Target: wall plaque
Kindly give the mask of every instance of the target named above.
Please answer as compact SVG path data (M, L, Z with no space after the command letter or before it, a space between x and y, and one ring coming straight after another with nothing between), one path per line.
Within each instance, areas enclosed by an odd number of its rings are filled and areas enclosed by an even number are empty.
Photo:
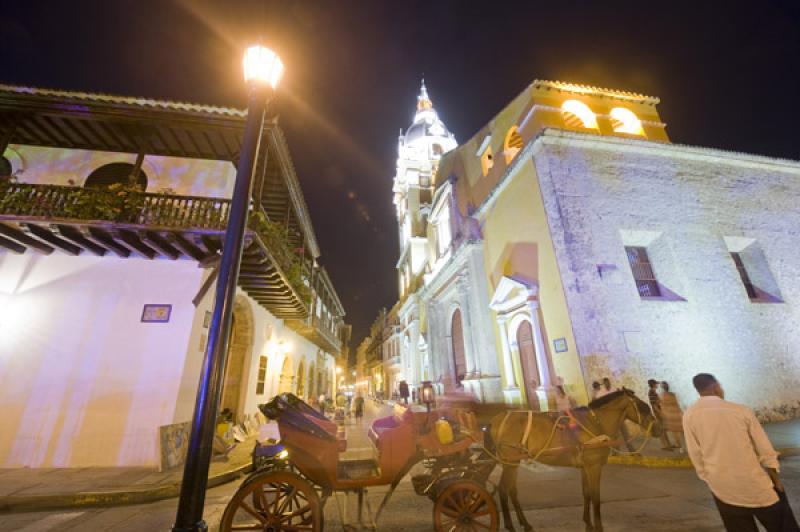
M141 322L148 323L146 322L155 323L166 323L170 320L172 304L145 304L143 310L141 318Z
M555 352L559 353L563 352L567 352L568 350L567 342L565 338L558 338L553 341Z

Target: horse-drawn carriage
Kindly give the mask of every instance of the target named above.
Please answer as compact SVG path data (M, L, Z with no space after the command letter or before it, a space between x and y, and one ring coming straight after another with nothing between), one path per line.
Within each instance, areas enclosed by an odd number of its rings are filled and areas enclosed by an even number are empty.
M497 530L498 514L492 491L488 489L488 478L497 463L482 449L483 436L472 413L456 408L420 412L397 404L392 415L374 421L368 432L372 453L369 457L343 458L348 444L335 424L292 394L282 394L260 408L268 418L278 421L281 443L268 449L269 456L260 458L267 466L250 475L231 500L222 517L221 530L322 530L325 504L336 492L355 493L358 498L358 520L363 523L362 508L367 487L390 486L372 522L373 526L398 484L416 464L423 463L423 472L411 478L416 494L427 496L434 501L433 518L435 530L478 529ZM448 427L455 427L452 436L442 429L445 418Z
M659 431L648 405L623 388L572 412L568 415L507 409L488 411L486 405L475 405L474 411L461 408L443 408L430 412L396 406L392 415L374 421L368 432L372 453L370 457L342 458L348 444L334 423L295 396L286 393L261 406L262 413L277 422L281 437L280 444L262 448L259 454L264 465L246 479L227 506L221 521L220 531L243 530L323 530L324 505L336 493L355 493L358 497L358 520L362 524L362 508L367 487L390 486L372 521L373 528L398 483L419 463L424 467L411 479L416 493L434 500L433 521L436 531L498 530L498 513L489 476L499 462L503 470L497 487L506 529L513 530L509 508L509 499L524 530L532 530L517 498L516 484L518 467L521 461L534 460L550 465L580 468L582 477L586 531L603 532L600 510L600 476L621 426L627 420L643 428L644 442ZM476 410L488 423L482 431L476 420Z

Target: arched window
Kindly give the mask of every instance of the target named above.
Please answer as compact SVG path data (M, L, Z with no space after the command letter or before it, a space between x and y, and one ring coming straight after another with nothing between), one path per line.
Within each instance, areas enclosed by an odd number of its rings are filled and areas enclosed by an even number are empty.
M641 122L635 114L627 108L618 107L611 110L610 114L614 131L620 133L625 133L635 135L644 135L644 133Z
M117 162L104 165L94 170L85 181L84 187L89 188L105 188L115 184L129 184L132 182L143 190L147 189L147 177L143 170L139 169L138 173L131 179L134 174L135 166L129 163Z
M562 113L565 125L569 127L592 129L597 129L598 126L595 115L587 105L577 100L567 100L562 105Z
M441 156L443 153L443 148L440 144L436 143L432 145L432 154L435 156Z
M504 153L506 164L509 164L523 147L523 141L522 137L518 131L518 127L515 125L509 129L506 135L504 143Z
M453 360L456 385L461 386L462 381L466 374L467 369L466 367L465 348L461 313L458 308L452 316L451 327L451 336Z
M481 166L483 175L484 176L488 175L489 171L493 166L493 155L491 147L487 146L483 152L480 157Z

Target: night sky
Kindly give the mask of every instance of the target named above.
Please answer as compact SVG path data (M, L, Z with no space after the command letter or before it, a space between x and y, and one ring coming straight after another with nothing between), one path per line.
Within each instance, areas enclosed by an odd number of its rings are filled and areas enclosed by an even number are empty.
M564 80L660 96L659 112L674 142L800 159L800 3L759 1L629 2L557 2L558 9L533 0L513 2L374 0L349 1L41 0L0 0L0 82L170 99L243 107L244 93L240 63L243 48L259 37L282 56L287 70L276 102L323 253L321 261L328 268L355 329L353 347L363 337L381 305L389 308L396 299L397 230L391 196L398 131L410 125L422 74L437 111L459 141L466 140L534 79Z

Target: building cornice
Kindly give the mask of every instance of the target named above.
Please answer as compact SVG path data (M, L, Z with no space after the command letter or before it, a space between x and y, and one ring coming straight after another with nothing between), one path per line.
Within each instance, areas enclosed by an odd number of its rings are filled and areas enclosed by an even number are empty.
M555 128L546 128L539 132L522 150L505 170L501 177L475 211L474 216L481 219L492 206L502 191L506 188L517 169L547 145L580 146L595 149L622 151L632 153L644 153L661 156L680 157L687 160L722 163L766 170L790 172L800 176L800 162L794 160L751 154L729 150L694 146L682 144L658 142L645 139L602 135L593 133L569 131Z

